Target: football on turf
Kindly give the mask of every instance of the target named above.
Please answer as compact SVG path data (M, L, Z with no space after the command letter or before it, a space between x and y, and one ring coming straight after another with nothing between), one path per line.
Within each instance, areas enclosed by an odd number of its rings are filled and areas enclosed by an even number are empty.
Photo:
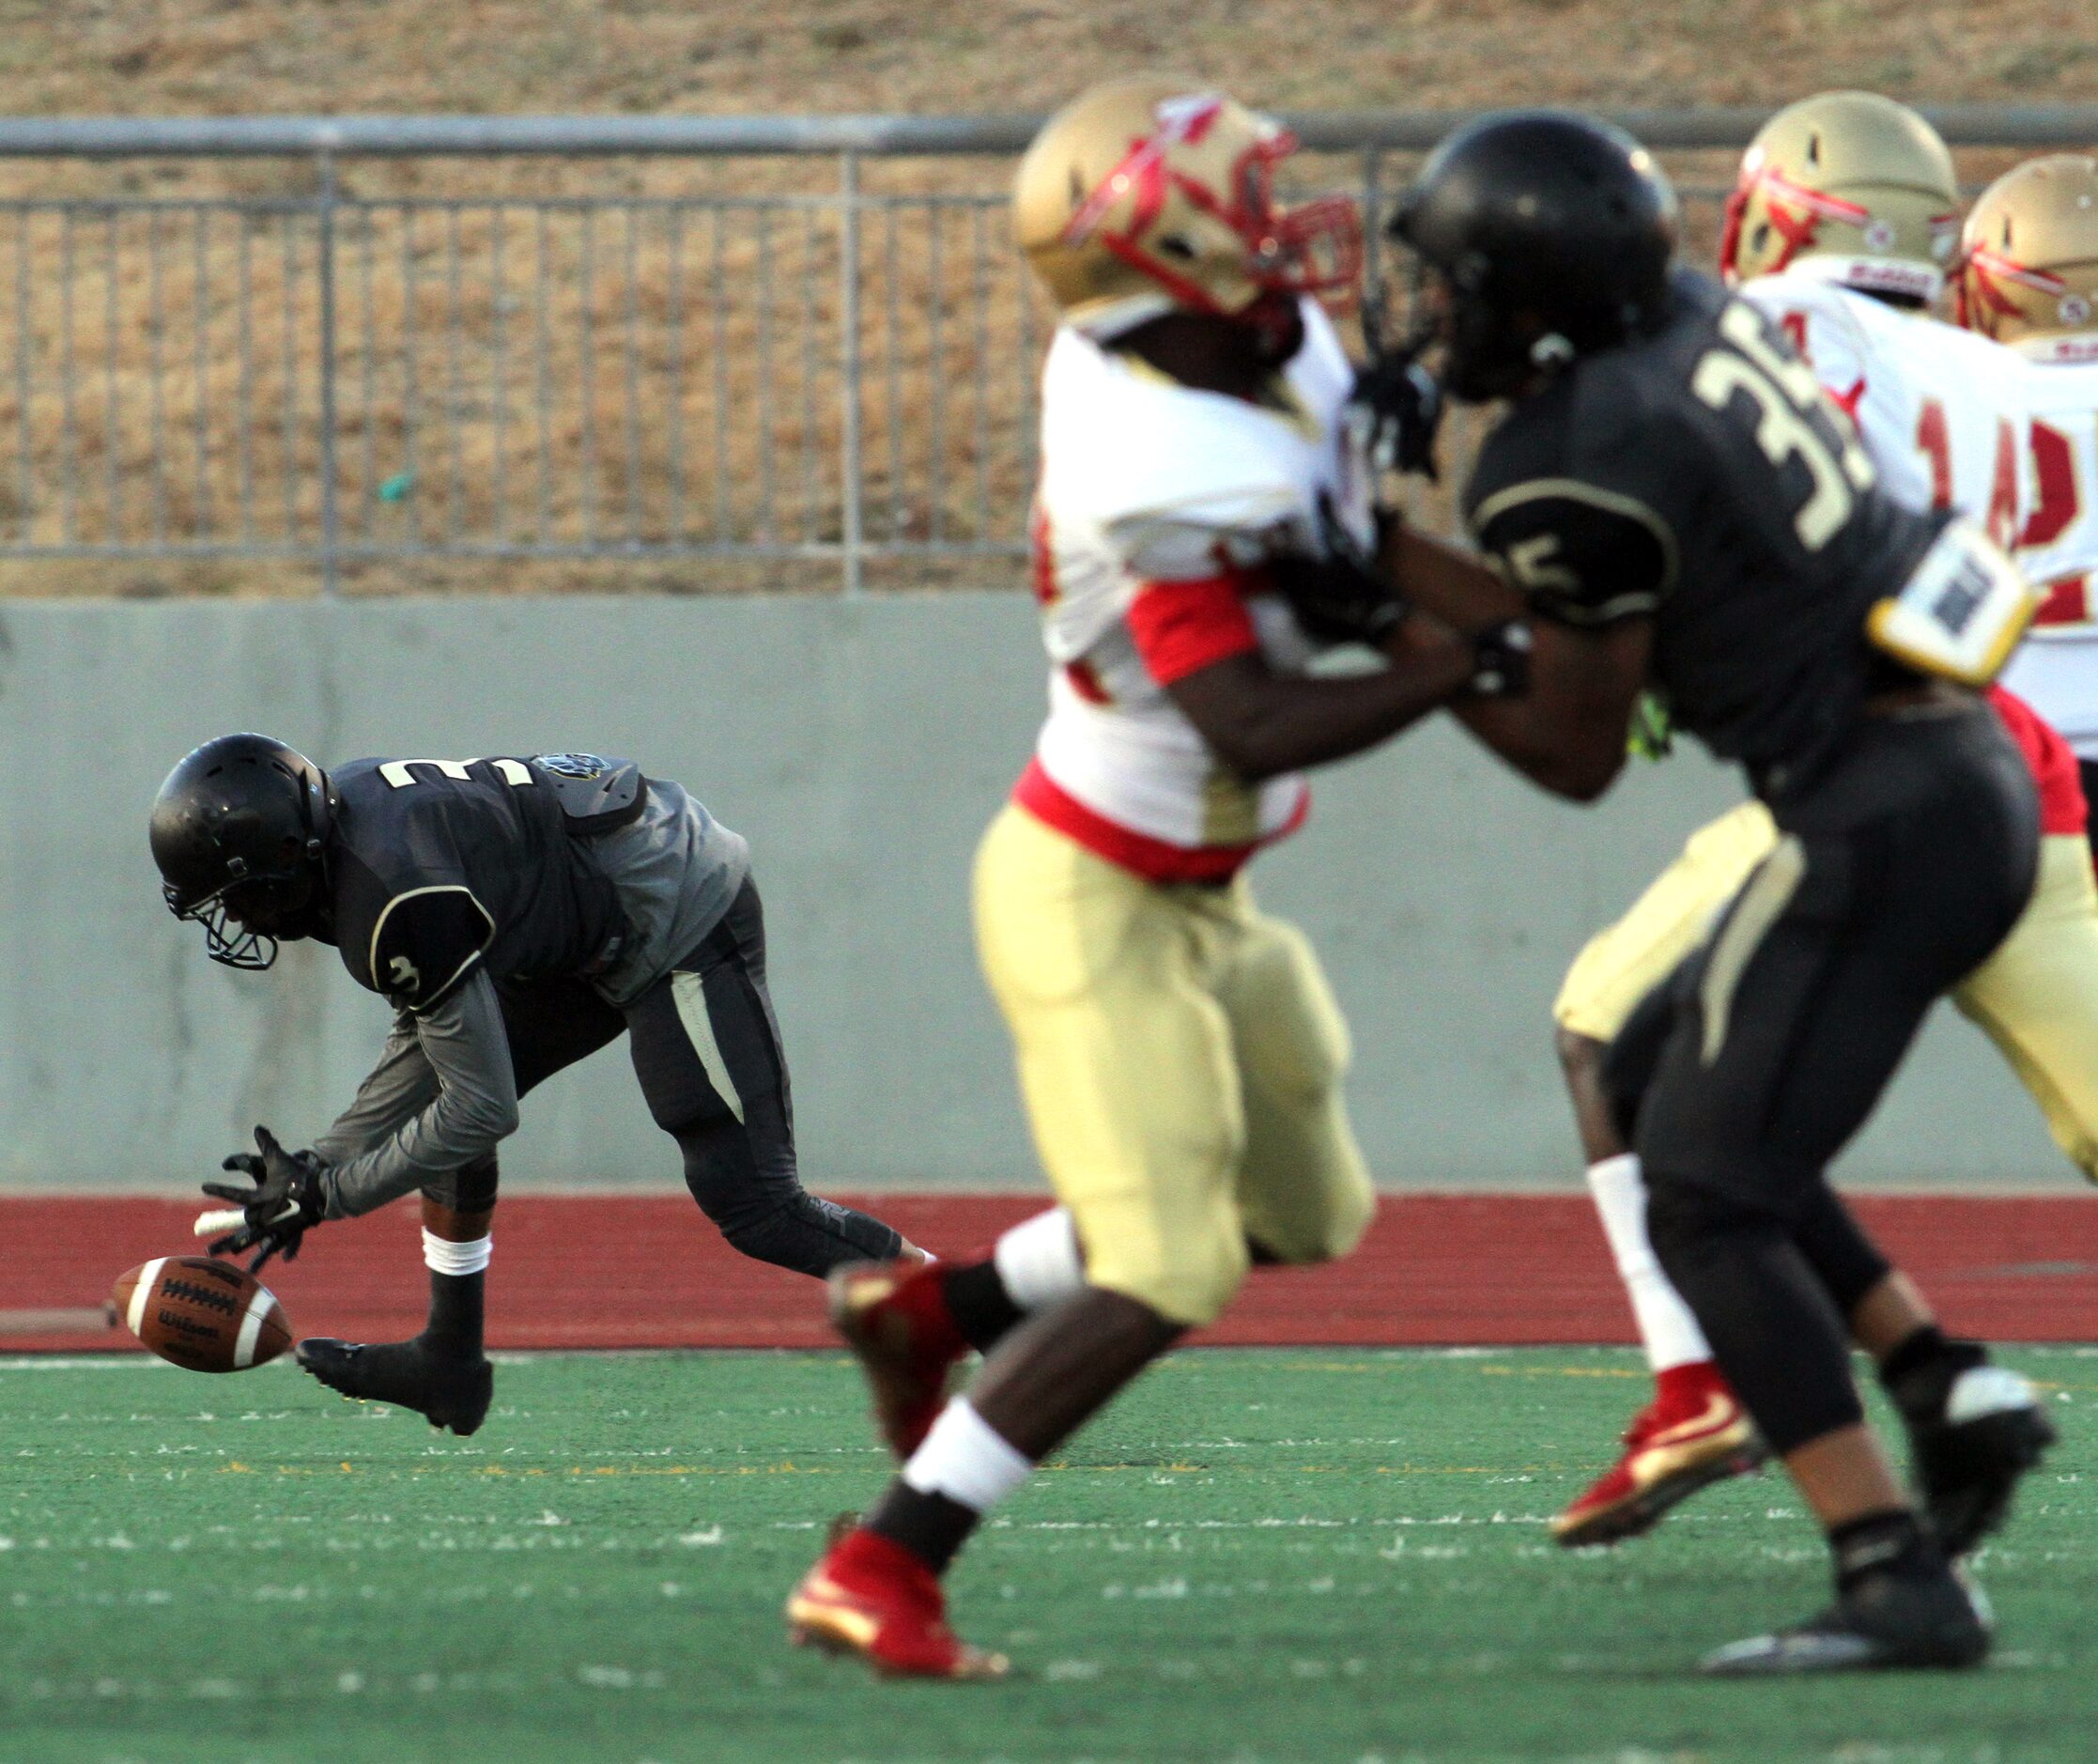
M203 1258L158 1258L119 1275L111 1292L115 1310L143 1345L162 1358L189 1369L216 1373L245 1369L278 1357L292 1343L290 1325L281 1304L271 1292L238 1264Z

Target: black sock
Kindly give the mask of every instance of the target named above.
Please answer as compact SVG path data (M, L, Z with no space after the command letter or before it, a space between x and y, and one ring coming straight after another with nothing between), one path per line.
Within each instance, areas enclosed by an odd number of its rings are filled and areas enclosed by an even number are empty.
M1944 1557L1914 1512L1905 1509L1870 1514L1831 1528L1828 1533L1839 1591L1847 1591L1866 1578L1881 1574L1910 1576L1936 1574L1944 1570Z
M1905 1418L1912 1423L1935 1421L1942 1415L1952 1383L1963 1373L1987 1362L1986 1351L1980 1343L1949 1338L1936 1323L1918 1327L1892 1350L1879 1368L1880 1380Z
M944 1274L942 1289L949 1313L962 1335L980 1353L986 1353L1025 1315L1010 1297L994 1260L954 1269Z
M431 1298L428 1322L424 1338L427 1345L450 1357L480 1358L483 1349L485 1272L467 1275L447 1275L434 1272L430 1274Z
M976 1510L943 1495L918 1492L899 1477L863 1519L865 1528L903 1547L927 1564L936 1574L944 1572L981 1517Z

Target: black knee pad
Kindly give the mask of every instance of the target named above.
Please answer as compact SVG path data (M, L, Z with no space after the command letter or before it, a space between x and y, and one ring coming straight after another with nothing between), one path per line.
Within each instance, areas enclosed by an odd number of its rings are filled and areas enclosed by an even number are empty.
M1674 1279L1671 1261L1696 1253L1717 1240L1757 1234L1782 1235L1782 1225L1773 1215L1751 1204L1706 1187L1648 1176L1647 1235L1658 1259Z
M1697 1319L1721 1368L1774 1451L1782 1455L1863 1418L1850 1372L1847 1327L1818 1271L1797 1245L1789 1222L1752 1201L1696 1184L1649 1177L1648 1234L1661 1266Z

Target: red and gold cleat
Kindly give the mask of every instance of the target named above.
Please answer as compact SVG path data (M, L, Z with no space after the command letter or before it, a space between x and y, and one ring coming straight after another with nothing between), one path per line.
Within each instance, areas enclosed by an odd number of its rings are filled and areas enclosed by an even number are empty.
M970 1350L949 1310L942 1288L943 1265L898 1259L887 1262L859 1262L835 1269L828 1278L830 1321L861 1362L871 1387L876 1426L899 1460L907 1459L924 1438L945 1401L951 1373Z
M1613 1543L1645 1533L1674 1506L1712 1483L1756 1470L1767 1456L1749 1416L1716 1366L1709 1361L1673 1369L1658 1375L1657 1398L1635 1417L1622 1439L1627 1449L1618 1462L1550 1524L1553 1540L1567 1549Z
M974 1680L1002 1678L1010 1668L1006 1657L962 1643L947 1623L942 1586L930 1568L900 1544L857 1526L837 1540L795 1589L786 1604L790 1642L840 1653L857 1653L882 1675Z

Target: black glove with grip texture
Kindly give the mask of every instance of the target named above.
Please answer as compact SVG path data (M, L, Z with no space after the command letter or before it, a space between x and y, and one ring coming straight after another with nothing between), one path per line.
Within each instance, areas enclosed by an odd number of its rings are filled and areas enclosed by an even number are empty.
M243 1226L208 1245L209 1254L237 1256L259 1246L259 1252L249 1264L250 1273L257 1272L273 1255L281 1253L286 1262L297 1258L304 1232L323 1218L326 1207L325 1166L313 1151L287 1152L267 1128L258 1124L255 1131L257 1153L238 1153L224 1159L222 1168L246 1175L255 1186L247 1188L222 1183L202 1184L204 1194L240 1206L245 1216Z
M1366 455L1377 470L1423 474L1431 482L1438 479L1435 445L1445 403L1440 385L1410 350L1377 356L1359 370L1346 410L1346 420L1361 434Z
M1337 514L1328 497L1320 495L1319 537L1322 556L1285 555L1272 559L1266 567L1277 590L1289 602L1305 634L1324 642L1355 642L1380 650L1411 610L1397 587Z

